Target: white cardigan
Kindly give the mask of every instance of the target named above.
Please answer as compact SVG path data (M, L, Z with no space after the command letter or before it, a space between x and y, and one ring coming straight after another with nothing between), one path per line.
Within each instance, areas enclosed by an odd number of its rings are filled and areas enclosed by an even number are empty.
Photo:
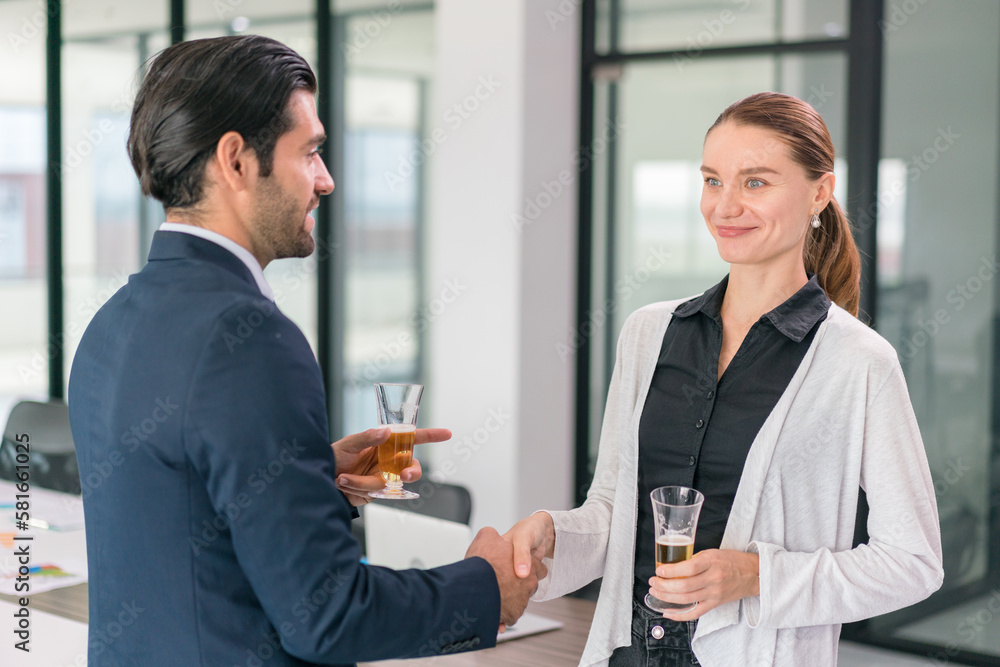
M693 641L694 654L705 667L776 665L785 666L835 667L840 624L886 613L920 601L939 588L943 579L939 525L934 491L921 438L895 351L882 337L834 304L782 396L762 426L749 452L720 548L759 553L760 595L714 608L700 618ZM622 329L603 422L596 470L586 503L572 511L551 511L556 533L554 556L534 598L540 600L562 596L603 575L602 588L581 665L605 665L615 648L630 644L636 516L637 496L638 424L666 328L680 300L649 305L632 314ZM859 487L867 491L869 542L852 549Z

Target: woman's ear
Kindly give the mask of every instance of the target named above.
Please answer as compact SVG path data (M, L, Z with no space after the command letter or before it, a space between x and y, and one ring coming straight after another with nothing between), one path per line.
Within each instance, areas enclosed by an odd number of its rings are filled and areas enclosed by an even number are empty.
M814 197L811 208L820 211L824 210L833 197L835 185L835 176L833 172L827 172L816 179Z

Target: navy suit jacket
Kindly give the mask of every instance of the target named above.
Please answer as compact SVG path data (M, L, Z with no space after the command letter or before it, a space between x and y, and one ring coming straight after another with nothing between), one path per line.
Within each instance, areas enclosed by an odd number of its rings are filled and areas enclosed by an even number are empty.
M83 491L89 570L89 662L94 667L108 665L242 667L353 663L357 661L436 654L493 646L501 610L498 586L491 566L479 557L436 569L396 571L360 564L360 548L349 532L353 508L335 485L335 463L329 441L325 394L318 365L301 331L260 292L246 266L229 251L209 241L184 233L156 232L147 265L99 310L84 334L72 365L68 402Z

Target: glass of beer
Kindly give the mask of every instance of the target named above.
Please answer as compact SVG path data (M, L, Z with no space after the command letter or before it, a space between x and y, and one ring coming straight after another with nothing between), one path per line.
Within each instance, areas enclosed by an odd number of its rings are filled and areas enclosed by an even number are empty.
M656 566L684 561L691 558L693 554L695 533L704 498L703 494L694 489L680 486L665 486L653 490L650 495L655 523L655 558ZM683 612L692 610L697 604L684 605L665 602L647 593L645 600L646 606L655 612L674 611Z
M411 465L415 434L418 408L423 389L423 385L411 384L374 383L379 424L389 428L390 432L389 438L378 448L379 469L386 486L381 490L369 492L369 497L385 499L409 499L418 498L419 494L403 489L401 477L402 471Z

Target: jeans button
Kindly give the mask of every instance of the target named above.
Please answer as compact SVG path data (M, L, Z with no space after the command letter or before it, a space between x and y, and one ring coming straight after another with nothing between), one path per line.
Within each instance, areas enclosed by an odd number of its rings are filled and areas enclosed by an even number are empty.
M651 630L651 635L653 638L658 640L663 638L665 632L662 626L658 625L654 625Z

